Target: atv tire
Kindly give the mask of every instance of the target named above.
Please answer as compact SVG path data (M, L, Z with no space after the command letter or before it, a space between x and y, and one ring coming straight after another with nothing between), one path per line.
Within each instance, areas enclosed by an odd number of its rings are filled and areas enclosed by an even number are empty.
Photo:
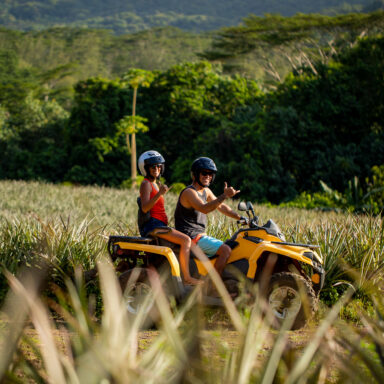
M272 326L277 329L280 328L284 321L292 321L291 329L294 330L302 328L317 309L317 297L309 281L297 274L289 272L283 272L272 275L267 292L266 299L269 312L272 317Z
M152 286L151 285L148 276L149 270L144 268L135 268L124 272L119 277L119 282L122 292L123 300L129 317L132 321L140 315L144 317L140 328L150 328L158 321L159 315L153 296ZM147 296L152 295L152 297L148 300Z

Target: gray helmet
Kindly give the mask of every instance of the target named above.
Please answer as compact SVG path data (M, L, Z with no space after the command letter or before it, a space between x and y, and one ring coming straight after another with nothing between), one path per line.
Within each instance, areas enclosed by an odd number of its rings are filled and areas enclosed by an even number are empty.
M212 180L211 183L214 181L217 170L216 166L213 160L207 157L200 157L196 159L195 159L191 167L191 171L193 175L196 182L200 185L204 187L205 186L201 184L200 179L200 172L203 170L209 170L213 172Z
M161 176L164 172L164 165L165 161L163 157L159 152L152 150L145 152L141 154L138 160L138 166L141 174L145 177L149 175L149 166L157 164L161 164Z

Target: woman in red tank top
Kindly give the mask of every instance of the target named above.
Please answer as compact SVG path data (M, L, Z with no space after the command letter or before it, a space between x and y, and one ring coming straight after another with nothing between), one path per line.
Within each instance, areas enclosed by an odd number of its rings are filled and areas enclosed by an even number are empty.
M156 228L168 225L168 219L165 211L164 202L164 195L168 192L169 188L165 184L161 184L159 180L164 170L164 165L165 161L161 154L155 151L147 151L140 156L138 163L140 171L145 178L140 186L141 210L145 213L150 212L151 219L146 222L140 230L142 236L145 236ZM156 236L180 245L180 265L185 284L194 285L199 284L200 281L190 276L189 265L191 241L190 237L172 228L169 233L161 234L157 234Z

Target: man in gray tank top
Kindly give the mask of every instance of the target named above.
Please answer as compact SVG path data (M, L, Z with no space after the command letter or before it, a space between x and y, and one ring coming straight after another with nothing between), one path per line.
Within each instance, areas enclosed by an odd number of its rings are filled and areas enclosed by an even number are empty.
M204 157L200 157L193 162L191 169L193 183L180 193L175 212L175 228L191 237L193 243L197 244L208 257L218 257L214 265L220 276L223 271L231 252L231 248L220 240L206 235L207 214L217 209L218 211L231 218L239 220L242 217L223 202L228 198L231 198L241 191L228 187L225 182L223 194L217 197L213 193L209 187L214 180L217 169L215 163L210 158Z

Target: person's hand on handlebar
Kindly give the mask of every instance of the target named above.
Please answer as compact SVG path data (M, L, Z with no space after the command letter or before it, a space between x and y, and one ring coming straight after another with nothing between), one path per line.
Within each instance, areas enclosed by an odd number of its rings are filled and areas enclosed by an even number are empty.
M237 219L237 223L243 225L247 225L249 223L249 219L243 216L242 215L238 221Z

